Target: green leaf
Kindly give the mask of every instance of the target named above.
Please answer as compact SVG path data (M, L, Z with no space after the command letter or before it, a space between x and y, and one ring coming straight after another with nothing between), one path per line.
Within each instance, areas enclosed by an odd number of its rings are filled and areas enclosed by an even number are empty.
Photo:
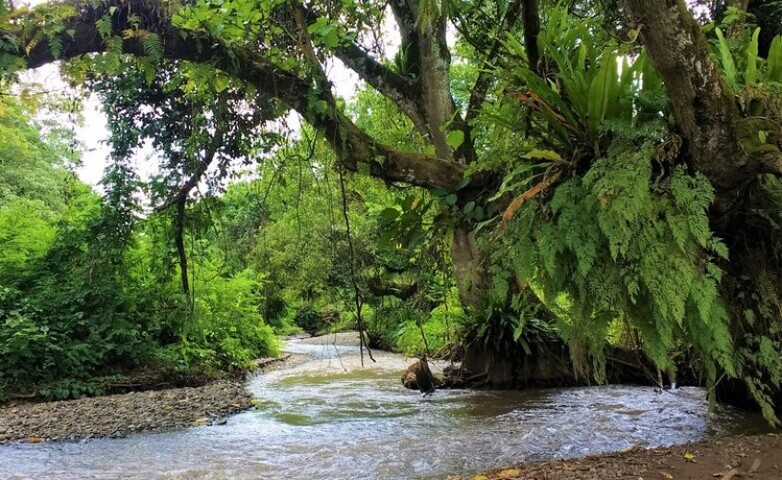
M557 152L550 150L534 149L522 156L522 158L529 159L543 159L550 160L556 162L563 162L562 158Z
M605 55L601 63L599 72L592 81L590 88L590 96L588 106L588 121L590 129L593 135L597 133L601 123L605 120L609 106L609 102L617 99L613 98L616 94L618 75L616 60L616 54L612 52Z
M748 47L747 56L747 65L745 73L745 85L752 85L756 83L757 77L757 66L759 43L760 28L758 27L754 31Z
M332 28L326 32L326 34L322 37L323 45L329 48L334 48L338 46L340 42L339 36L337 30Z
M772 42L767 60L768 66L768 81L773 82L782 83L782 35L781 35L774 38Z
M456 190L460 190L464 188L471 183L472 179L471 177L464 177L458 184Z
M224 74L220 73L215 76L213 83L216 92L219 93L225 91L228 87L230 83L230 78Z
M447 134L446 142L451 148L455 150L459 148L463 144L465 139L465 135L463 131L459 130L452 130Z
M642 90L646 92L654 92L662 89L662 80L661 78L648 59L648 55L645 48L641 53L637 61L638 62L642 62L641 66L642 78Z
M463 210L465 214L468 214L473 211L476 205L477 204L473 201L470 201L465 205Z
M396 208L388 207L383 210L379 215L379 218L383 224L390 224L399 217L400 213Z
M718 38L717 44L720 55L721 62L724 72L726 81L729 87L735 91L739 89L736 66L727 41L719 27L714 30Z
M452 193L452 194L447 195L445 198L445 203L450 206L452 206L456 204L457 200L457 195Z

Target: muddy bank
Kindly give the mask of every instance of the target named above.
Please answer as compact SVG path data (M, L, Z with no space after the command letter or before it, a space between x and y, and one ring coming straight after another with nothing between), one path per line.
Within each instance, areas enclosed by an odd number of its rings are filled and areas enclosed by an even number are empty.
M244 381L221 379L199 386L143 391L55 402L10 402L0 406L0 443L23 441L34 443L46 441L103 437L123 437L134 432L167 430L172 428L222 423L227 416L253 407L253 397L248 391ZM289 355L278 359L264 359L257 362L257 373L269 371L285 367L300 360Z
M782 437L773 434L763 436L729 437L694 444L650 450L638 449L618 453L586 457L579 459L554 461L501 469L478 475L451 475L445 480L575 480L666 479L689 480L752 478L758 480L782 480Z

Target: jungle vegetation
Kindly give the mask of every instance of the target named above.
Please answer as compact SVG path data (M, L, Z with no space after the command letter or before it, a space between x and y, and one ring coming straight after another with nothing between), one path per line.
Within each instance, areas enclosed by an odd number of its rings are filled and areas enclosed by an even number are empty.
M24 148L50 180L36 190L22 185L32 171L21 154L0 157L2 171L24 171L24 176L4 175L2 214L20 233L2 236L0 335L6 384L93 376L153 359L174 365L226 368L275 349L267 324L284 331L295 324L312 332L340 322L368 330L379 345L462 357L468 376L487 384L616 380L616 361L635 356L639 372L699 383L727 401L757 405L773 423L782 405L782 254L779 234L782 223L782 5L779 1L589 0L580 1L344 0L62 0L29 8L0 1L0 73L6 93L20 71L60 60L67 80L101 96L110 122L112 156L103 199L96 198L67 172L71 157L33 121L29 108L3 93L4 122L17 130L1 139L28 138ZM160 153L158 171L150 181L139 178L132 155L147 141ZM338 63L361 79L355 98L339 98L329 71ZM240 183L228 181L244 168L251 176ZM80 193L61 196L63 185Z

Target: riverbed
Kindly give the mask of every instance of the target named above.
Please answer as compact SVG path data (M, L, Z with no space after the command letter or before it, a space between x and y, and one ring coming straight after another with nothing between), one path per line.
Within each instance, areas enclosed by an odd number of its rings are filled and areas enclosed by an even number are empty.
M363 368L356 342L343 336L310 340L290 340L285 350L307 359L290 368L277 370L252 378L247 386L256 398L256 408L230 417L225 425L204 426L166 432L133 434L125 438L0 446L0 478L242 479L275 478L298 479L385 479L440 478L451 473L475 472L509 464L624 450L635 446L656 447L704 440L715 436L762 432L764 425L760 417L723 406L709 413L702 389L688 387L659 393L647 387L618 386L526 391L491 391L441 390L426 398L401 386L400 376L410 361L399 355L374 351L375 363L365 355Z

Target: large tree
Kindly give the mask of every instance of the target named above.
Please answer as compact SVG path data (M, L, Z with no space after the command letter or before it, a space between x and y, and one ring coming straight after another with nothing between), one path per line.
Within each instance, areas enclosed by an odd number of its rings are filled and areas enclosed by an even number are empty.
M595 199L597 209L620 205L622 185L602 185L599 170L621 147L624 153L640 151L648 156L626 179L642 176L643 192L660 199L659 210L676 201L676 185L689 182L705 193L694 204L709 203L707 233L696 232L697 218L683 231L671 227L693 281L702 286L714 283L726 317L709 320L711 298L691 282L678 284L682 310L701 310L699 320L687 323L685 314L651 300L666 291L643 273L645 259L631 256L621 242L604 242L618 275L586 279L582 289L568 292L586 308L578 316L622 318L624 312L601 309L589 300L616 291L616 303L639 307L624 318L656 363L670 363L665 354L675 346L667 339L674 330L699 347L693 355L706 364L713 382L722 372L743 380L757 401L780 405L779 323L782 267L776 244L777 177L782 173L778 86L756 87L757 47L750 39L746 86L742 92L727 56L748 43L721 38L723 58L715 61L709 39L683 0L567 2L566 9L538 5L538 0L475 1L441 0L342 1L250 0L71 0L45 4L33 11L0 9L0 66L22 59L25 68L102 52L88 61L104 73L120 75L125 53L138 57L137 68L153 72L165 62L189 62L211 66L210 73L198 79L222 91L230 80L245 89L249 106L269 111L269 104L296 111L329 142L342 169L364 172L388 182L415 185L441 195L459 214L452 216L452 258L463 302L479 310L498 300L496 284L509 284L504 296L534 303L541 296L548 316L558 316L550 293L555 262L567 262L568 243L552 254L548 274L542 266L508 281L508 272L492 268L503 259L490 259L493 248L478 249L475 230L495 196L502 216L498 232L533 218L561 227L566 222L561 200L578 188L604 189ZM385 144L362 129L346 114L326 72L336 59L387 98L410 120L411 135L423 139L424 149ZM624 109L633 122L667 122L664 128L619 145L610 112L625 107L604 89L617 74L616 58L635 58L640 52L644 63L643 89L649 90L658 74L669 102L645 109L641 93ZM518 124L504 130L505 137L525 137L526 149L516 150L517 159L549 159L544 173L508 187L513 177L535 169L507 171L513 167L496 161L491 136L503 113L519 108ZM401 41L396 61L387 63L371 44L373 34L392 35ZM466 88L452 78L456 54L476 67ZM565 29L567 23L601 14L609 31ZM589 36L610 39L614 35L626 36L601 55L587 55ZM577 251L572 257L573 271L587 277L599 252L586 261ZM599 353L577 343L569 337L575 356L600 357ZM621 93L638 90L640 77L629 76ZM551 230L541 230L534 242L555 244ZM773 77L778 60L768 56L769 79ZM628 217L623 220L630 230L643 221ZM587 208L572 218L574 222L594 213ZM661 210L647 218L653 223L666 214ZM458 42L448 42L450 30L457 32ZM749 38L740 24L736 37ZM574 31L582 37L565 45ZM579 88L587 94L580 101L575 93ZM747 2L736 2L735 8L746 8ZM588 77L592 85L577 86ZM667 192L660 181L673 185ZM707 188L696 183L705 177Z

